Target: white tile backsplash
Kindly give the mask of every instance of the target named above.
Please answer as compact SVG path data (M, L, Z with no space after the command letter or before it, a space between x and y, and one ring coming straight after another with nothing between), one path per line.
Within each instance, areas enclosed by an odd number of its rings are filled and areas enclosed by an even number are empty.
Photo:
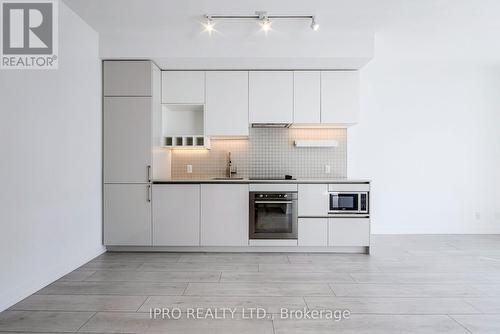
M282 178L286 173L298 178L337 178L346 177L347 171L347 129L341 129L251 128L248 139L211 140L211 150L173 150L172 155L172 178L177 179L183 179L221 177L225 176L228 152L231 152L233 165L237 165L239 177ZM334 139L338 141L338 146L331 148L298 148L294 146L294 139ZM193 165L193 172L188 174L185 169L187 165ZM325 173L325 165L330 165L331 173Z

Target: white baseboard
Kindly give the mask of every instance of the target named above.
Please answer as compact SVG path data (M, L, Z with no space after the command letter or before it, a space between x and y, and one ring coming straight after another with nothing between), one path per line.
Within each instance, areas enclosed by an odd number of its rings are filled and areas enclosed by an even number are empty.
M297 246L107 246L108 251L115 252L218 252L222 253L226 252L231 253L235 252L242 253L265 253L278 252L301 253L305 252L312 253L348 253L369 254L369 247L359 247L355 246L351 247L319 247Z

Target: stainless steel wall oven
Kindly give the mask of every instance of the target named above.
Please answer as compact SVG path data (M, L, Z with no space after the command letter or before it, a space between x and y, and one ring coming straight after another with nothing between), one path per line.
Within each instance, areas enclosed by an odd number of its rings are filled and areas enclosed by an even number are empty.
M249 223L249 239L297 239L297 223L298 219L297 204L298 197L296 192L251 192L249 197L250 203L249 212L250 216Z

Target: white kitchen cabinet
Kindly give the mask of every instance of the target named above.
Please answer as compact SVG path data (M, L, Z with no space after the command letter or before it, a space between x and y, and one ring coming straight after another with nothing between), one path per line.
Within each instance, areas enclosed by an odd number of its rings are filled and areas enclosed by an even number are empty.
M151 246L151 196L149 184L104 184L104 244L112 246Z
M294 123L315 124L319 124L321 121L321 112L320 108L321 94L320 79L321 73L318 71L294 71L294 116L293 121Z
M207 136L248 136L249 131L248 108L248 72L244 71L210 71L206 73L206 104L205 113L206 125L205 132Z
M154 184L152 193L153 202L152 212L153 236L153 246L199 246L200 238L200 184Z
M163 134L162 114L161 95L161 70L155 66L153 68L153 95L151 99L152 103L152 161L153 159L151 176L152 180L171 179L171 150L160 149L165 145Z
M328 213L329 208L328 197L328 184L298 184L298 216L303 217L326 216Z
M249 107L250 123L293 123L293 72L289 71L251 71L249 74Z
M359 118L359 75L357 71L323 71L321 74L321 122L329 124L343 124L347 125L357 123Z
M162 71L162 103L181 104L205 104L205 71Z
M248 246L249 233L248 230L249 226L248 222L249 218L249 189L247 184L201 184L201 246Z
M329 231L328 246L369 246L370 234L370 218L330 218L328 222L329 226Z
M152 76L151 76L153 64L149 61L114 61L103 61L103 88L104 96L152 96Z
M328 219L324 218L300 218L298 221L298 246L328 246Z
M103 121L104 179L104 183L123 183L148 182L151 173L152 149L152 109L150 97L105 97L104 102Z

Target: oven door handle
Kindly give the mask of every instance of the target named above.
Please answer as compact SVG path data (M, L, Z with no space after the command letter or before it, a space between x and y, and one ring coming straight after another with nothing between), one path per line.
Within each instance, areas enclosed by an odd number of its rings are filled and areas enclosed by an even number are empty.
M292 204L292 201L254 201L255 204Z

